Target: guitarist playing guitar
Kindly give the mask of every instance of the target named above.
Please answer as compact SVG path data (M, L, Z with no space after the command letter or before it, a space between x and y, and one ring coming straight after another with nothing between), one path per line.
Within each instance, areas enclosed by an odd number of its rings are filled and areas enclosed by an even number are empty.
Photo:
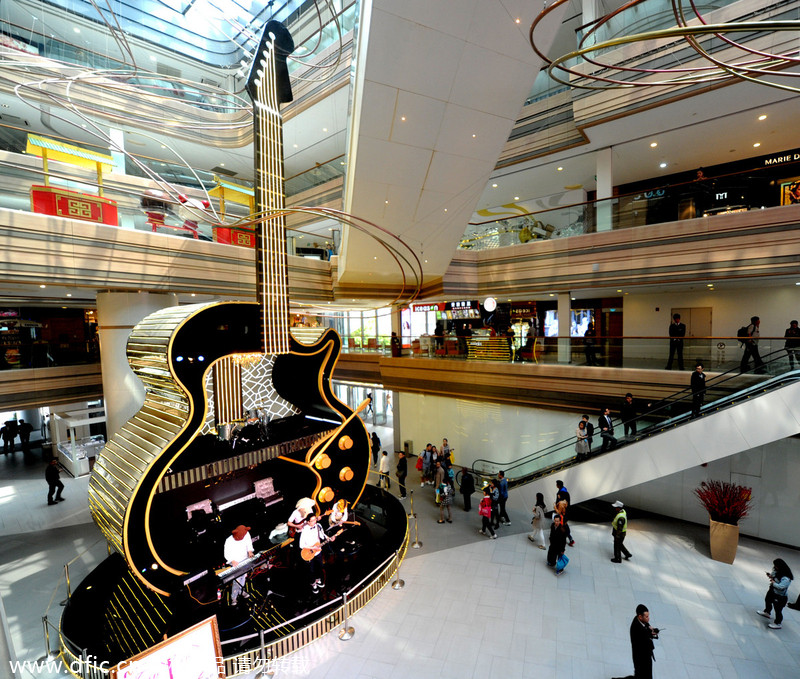
M308 563L311 579L312 592L317 593L319 589L324 588L322 562L322 544L329 541L333 541L342 530L332 537L327 536L322 527L318 522L318 515L310 514L306 519L306 524L300 534L299 545L303 559Z

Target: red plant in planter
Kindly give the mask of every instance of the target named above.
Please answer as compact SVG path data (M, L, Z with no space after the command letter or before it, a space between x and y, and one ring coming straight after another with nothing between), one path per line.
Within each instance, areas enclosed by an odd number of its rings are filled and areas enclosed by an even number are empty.
M708 480L701 482L700 486L693 491L709 514L711 519L715 521L732 525L737 525L740 520L747 517L752 509L752 488L737 484L719 481Z

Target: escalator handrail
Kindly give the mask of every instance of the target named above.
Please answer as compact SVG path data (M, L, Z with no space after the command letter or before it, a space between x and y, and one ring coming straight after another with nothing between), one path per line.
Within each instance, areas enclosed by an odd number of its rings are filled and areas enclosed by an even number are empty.
M483 469L504 470L510 485L520 485L528 477L539 476L546 467L514 480L509 474L509 470L534 462L574 444L576 440L574 435L526 456L506 463L497 463L484 459L475 460L470 471L480 476L490 475ZM772 390L785 382L800 379L800 369L777 375L771 378L732 393L726 394L702 407L702 412L729 405L736 400L747 397L749 393L755 390ZM659 401L655 406L632 420L623 421L611 418L614 426L651 419L653 415L693 397L691 387L687 387ZM650 436L677 425L690 418L691 412L669 417L661 423L648 424L646 428L636 434L636 440ZM722 385L747 373L756 373L756 366L742 374L738 366L726 371L709 380L705 392L718 388ZM785 357L785 349L778 349L764 355L759 370ZM549 466L559 468L574 462L574 458L569 458L560 464Z

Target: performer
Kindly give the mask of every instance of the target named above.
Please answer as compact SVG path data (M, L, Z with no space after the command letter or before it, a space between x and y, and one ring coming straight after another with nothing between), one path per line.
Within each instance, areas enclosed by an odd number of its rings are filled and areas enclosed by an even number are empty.
M254 549L251 537L249 533L250 527L240 525L232 530L232 535L227 538L224 545L224 558L233 567L237 566L241 561L254 555ZM231 604L236 606L240 593L243 599L249 598L249 594L243 591L247 577L246 573L233 580L231 599Z
M322 527L318 522L318 516L312 513L307 517L305 526L300 533L299 546L302 551L303 557L308 563L310 573L312 590L315 594L324 587L322 561L322 543L335 540L326 535Z
M289 535L292 537L303 529L306 524L307 517L314 510L315 504L311 498L301 498L296 504L295 509L290 516L287 522L289 529Z
M348 520L348 503L346 499L342 498L332 507L329 519L329 529L334 527L341 528Z

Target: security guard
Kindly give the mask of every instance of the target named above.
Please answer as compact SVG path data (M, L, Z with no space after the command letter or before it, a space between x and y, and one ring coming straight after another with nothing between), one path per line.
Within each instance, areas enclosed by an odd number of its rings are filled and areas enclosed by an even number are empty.
M623 544L626 536L627 528L627 516L622 502L618 500L611 505L616 508L617 512L612 521L612 529L614 556L610 561L614 563L622 563L621 555L624 554L626 560L630 559L632 555Z

